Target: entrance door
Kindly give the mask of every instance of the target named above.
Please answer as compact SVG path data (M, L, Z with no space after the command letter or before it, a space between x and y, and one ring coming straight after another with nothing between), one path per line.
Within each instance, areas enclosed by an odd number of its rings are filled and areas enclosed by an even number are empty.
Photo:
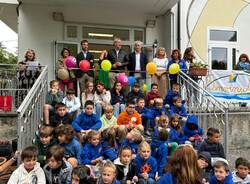
M236 65L236 54L237 54L236 50L237 50L235 45L216 44L209 44L208 49L209 47L209 55L208 53L209 59L209 65L210 69L219 70L233 70L235 65Z

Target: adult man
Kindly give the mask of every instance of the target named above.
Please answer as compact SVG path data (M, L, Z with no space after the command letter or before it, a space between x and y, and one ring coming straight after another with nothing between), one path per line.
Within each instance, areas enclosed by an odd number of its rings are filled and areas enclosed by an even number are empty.
M120 48L122 47L121 40L120 38L115 38L114 41L114 48L109 51L108 54L107 58L110 62L111 61L112 66L112 70L117 70L113 72L109 72L110 81L111 87L113 87L116 77L116 73L120 72L124 72L125 68L128 63L128 59L127 54L123 49Z
M145 81L146 77L146 73L145 73L147 61L147 56L143 53L142 52L142 42L140 41L136 41L134 45L134 52L133 52L129 55L129 59L128 70L130 71L129 75L131 76L135 76L135 77L140 84L142 86Z
M94 56L89 52L88 51L88 41L86 40L82 40L81 43L82 51L79 53L78 54L76 58L77 60L77 65L79 68L79 64L81 60L85 60L89 61L90 65L90 69L93 69L93 62ZM79 69L77 72L77 78L79 79L80 87L81 92L83 92L85 88L87 82L90 81L92 82L94 77L94 71L92 70L86 71L88 72L83 72L83 71Z

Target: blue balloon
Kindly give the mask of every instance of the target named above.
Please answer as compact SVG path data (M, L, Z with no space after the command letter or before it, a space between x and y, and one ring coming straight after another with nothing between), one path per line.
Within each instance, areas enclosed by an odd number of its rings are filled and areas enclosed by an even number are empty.
M135 82L136 82L135 77L131 76L128 77L128 82L129 86L134 86Z

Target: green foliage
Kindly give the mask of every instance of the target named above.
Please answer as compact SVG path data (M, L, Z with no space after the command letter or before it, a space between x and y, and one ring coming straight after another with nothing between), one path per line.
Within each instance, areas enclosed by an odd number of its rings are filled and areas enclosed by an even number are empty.
M2 48L0 48L0 64L17 64L17 56L13 55L13 54L6 51Z

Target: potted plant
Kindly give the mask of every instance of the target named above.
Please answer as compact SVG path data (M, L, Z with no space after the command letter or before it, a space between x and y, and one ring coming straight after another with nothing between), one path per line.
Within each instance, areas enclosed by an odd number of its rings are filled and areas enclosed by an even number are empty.
M189 69L189 75L192 76L206 76L208 72L208 65L200 62L193 62L195 63L191 63Z

